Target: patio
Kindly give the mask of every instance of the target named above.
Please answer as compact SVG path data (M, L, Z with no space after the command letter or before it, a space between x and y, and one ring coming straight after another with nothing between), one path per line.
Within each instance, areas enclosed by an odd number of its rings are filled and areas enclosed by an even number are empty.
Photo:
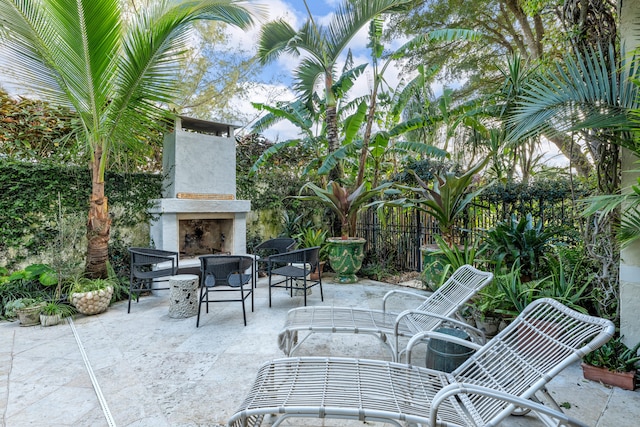
M256 293L256 312L247 314L248 327L243 326L239 303L213 304L208 315L203 313L199 329L195 327L196 318L174 319L168 317L168 291L144 297L127 312L127 301L112 305L106 313L90 317L78 316L71 326L64 324L53 327L19 327L17 322L0 324L0 411L2 426L48 425L53 426L224 426L244 397L260 365L268 359L282 357L276 338L287 310L302 305L302 297L289 297L282 288L273 292L273 308L268 308L268 290L264 279L260 279ZM583 379L579 364L564 371L550 383L549 389L559 403L565 403L567 413L593 426L632 426L640 416L640 398L637 393L609 387ZM296 355L339 355L388 359L387 351L373 337L336 334L319 334L309 339ZM381 296L395 286L365 279L354 285L335 285L328 276L324 284L324 305L357 305L378 308ZM531 416L509 418L503 426L537 426L541 424ZM347 425L342 420L311 420L301 425ZM320 304L318 291L309 296L308 304ZM93 389L92 377L99 386L100 394ZM398 301L393 309L403 309L403 301ZM86 368L84 354L91 369ZM348 425L363 425L359 421Z

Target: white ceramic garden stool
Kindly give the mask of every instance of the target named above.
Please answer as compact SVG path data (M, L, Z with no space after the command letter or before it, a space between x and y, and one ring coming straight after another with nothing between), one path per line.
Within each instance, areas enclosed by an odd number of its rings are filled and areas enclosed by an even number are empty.
M182 274L169 277L170 298L169 313L169 317L174 318L187 318L197 315L198 309L198 296L199 276L190 274Z

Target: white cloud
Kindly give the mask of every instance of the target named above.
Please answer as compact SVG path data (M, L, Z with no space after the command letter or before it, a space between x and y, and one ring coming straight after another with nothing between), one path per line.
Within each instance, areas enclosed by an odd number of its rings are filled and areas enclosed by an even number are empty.
M246 112L245 116L239 125L243 126L240 133L249 133L254 123L263 113L253 107L251 103L260 103L269 105L273 105L278 101L291 101L295 99L295 95L289 87L281 84L254 84L251 88L251 94L250 99L243 99L235 98L230 101L231 107L238 111ZM265 137L273 141L282 141L295 138L299 135L298 129L287 121L281 121L273 126L263 133Z

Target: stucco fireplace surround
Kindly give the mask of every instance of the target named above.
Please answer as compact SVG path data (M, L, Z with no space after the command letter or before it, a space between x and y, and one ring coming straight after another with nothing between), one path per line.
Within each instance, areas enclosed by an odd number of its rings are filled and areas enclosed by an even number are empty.
M155 201L155 205L150 211L157 219L152 222L150 231L152 243L155 247L180 253L180 265L193 264L198 255L221 253L246 254L246 217L250 209L250 200L236 200L236 156L234 130L232 125L209 122L180 116L176 121L174 132L165 137L163 153L163 171L165 178L163 198Z

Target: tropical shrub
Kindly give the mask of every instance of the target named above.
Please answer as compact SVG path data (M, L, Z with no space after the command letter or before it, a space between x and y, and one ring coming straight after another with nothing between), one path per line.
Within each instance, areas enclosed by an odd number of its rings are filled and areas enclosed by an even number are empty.
M497 273L503 273L515 265L519 266L522 282L538 278L542 275L543 258L548 251L553 240L560 232L560 228L543 229L541 220L535 224L531 213L520 219L514 214L509 220L498 223L495 227L483 233L480 254L488 262L494 263Z

